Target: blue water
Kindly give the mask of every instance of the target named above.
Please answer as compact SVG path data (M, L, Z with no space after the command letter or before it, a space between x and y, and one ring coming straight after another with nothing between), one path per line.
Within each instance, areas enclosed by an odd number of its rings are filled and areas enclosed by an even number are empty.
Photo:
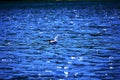
M67 6L62 6L43 7L45 6L39 7L19 7L15 8L12 7L0 8L0 79L23 80L27 79L32 80L36 79L39 80L120 80L120 70L120 10L118 7L107 5L97 3L96 5L92 5L86 4L74 6L76 5L74 4ZM55 45L51 45L46 41L53 39L57 35L59 35L58 39L58 43Z

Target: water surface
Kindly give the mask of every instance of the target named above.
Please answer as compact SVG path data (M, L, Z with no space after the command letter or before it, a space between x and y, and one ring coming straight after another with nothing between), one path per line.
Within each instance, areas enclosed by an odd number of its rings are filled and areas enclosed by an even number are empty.
M78 5L73 4L68 6L62 6L36 7L31 7L3 8L5 9L0 8L0 79L23 79L54 80L109 80L120 80L120 54L120 15L120 9L114 6L97 3L93 5L86 4ZM59 35L58 39L58 43L55 45L50 45L46 40L54 39L57 34Z

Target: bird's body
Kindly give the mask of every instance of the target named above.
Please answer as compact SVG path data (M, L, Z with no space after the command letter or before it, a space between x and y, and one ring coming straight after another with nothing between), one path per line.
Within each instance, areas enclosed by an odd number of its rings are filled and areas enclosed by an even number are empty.
M53 40L48 40L50 45L51 43L52 45L57 43L57 41Z

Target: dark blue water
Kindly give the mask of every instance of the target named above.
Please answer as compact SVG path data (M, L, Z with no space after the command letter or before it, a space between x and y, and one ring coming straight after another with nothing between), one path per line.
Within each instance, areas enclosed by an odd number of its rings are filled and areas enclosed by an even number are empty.
M118 7L102 4L97 3L94 5L84 4L75 6L75 4L63 6L41 7L30 7L22 8L24 7L10 8L3 8L5 9L0 8L0 79L23 80L29 79L32 80L36 79L39 80L120 80L120 70L120 10ZM58 43L55 45L51 45L45 40L55 39L53 38L58 34Z

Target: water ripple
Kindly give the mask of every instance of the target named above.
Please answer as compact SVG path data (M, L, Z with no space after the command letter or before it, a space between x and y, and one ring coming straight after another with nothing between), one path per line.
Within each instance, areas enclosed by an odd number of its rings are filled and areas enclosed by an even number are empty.
M119 66L120 60L119 52L120 54L120 38L119 40L120 34L119 14L120 10L115 7L109 8L109 5L101 5L103 4L89 6L84 4L80 6L78 5L73 7L64 5L60 7L40 7L32 8L26 7L25 9L21 8L6 8L4 9L0 8L0 18L1 16L0 23L1 26L0 31L0 79L25 79L56 80L54 79L61 80L87 80L85 79L100 80L102 79L107 80L118 80L119 78L120 70ZM57 34L59 35L58 39L58 43L55 45L50 45L47 41L53 39Z

